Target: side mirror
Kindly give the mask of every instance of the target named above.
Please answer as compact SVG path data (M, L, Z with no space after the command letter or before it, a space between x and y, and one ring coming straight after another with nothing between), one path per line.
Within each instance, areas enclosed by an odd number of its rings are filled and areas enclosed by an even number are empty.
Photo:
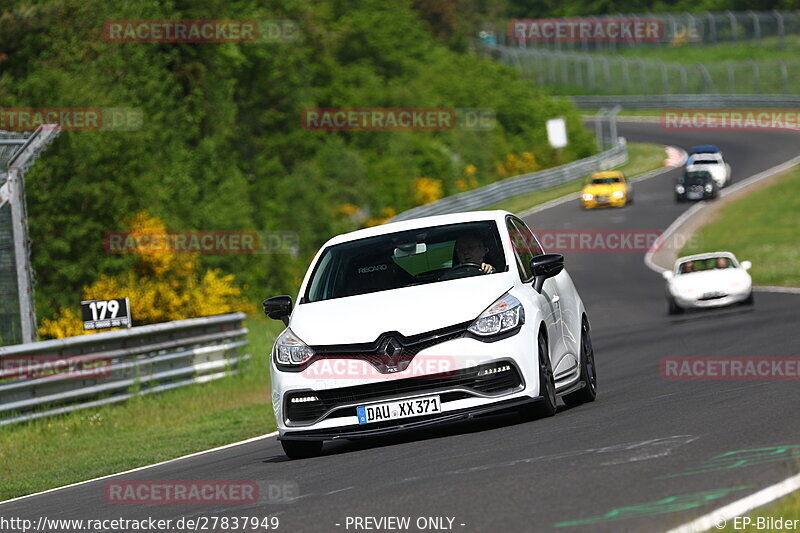
M263 308L267 317L277 320L282 320L286 326L288 326L292 308L292 300L290 296L283 295L269 298L263 301Z
M752 268L752 263L749 261L742 261L741 265L743 269L748 270L751 268Z
M669 280L673 278L674 276L673 272L670 270L666 270L662 272L662 276L665 280Z
M564 256L561 254L543 254L533 258L530 263L531 269L535 277L534 288L537 292L541 293L543 286L545 280L558 274L564 269Z

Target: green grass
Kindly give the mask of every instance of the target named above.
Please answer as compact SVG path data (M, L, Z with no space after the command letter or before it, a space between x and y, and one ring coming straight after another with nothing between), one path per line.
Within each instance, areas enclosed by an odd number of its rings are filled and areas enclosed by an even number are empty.
M749 260L754 264L750 272L754 283L759 285L800 286L800 198L800 168L796 168L778 181L723 207L716 217L698 232L698 238L689 239L692 244L681 250L681 255L711 251L724 250L733 252L739 260Z
M760 517L789 520L800 520L800 491L796 491L770 505L764 507L749 516L752 521L749 527L743 528L739 524L739 529L735 529L736 523L732 520L728 521L727 527L722 531L731 532L754 533L760 531L773 531L766 527L758 529L756 520ZM796 531L795 529L783 527L785 531ZM717 529L712 531L718 531Z
M581 190L585 181L585 177L580 178L562 185L517 196L508 199L486 209L502 209L517 213L546 202ZM662 167L665 157L664 146L646 143L628 143L629 161L616 169L623 171L629 179Z
M123 404L95 408L4 427L0 431L0 500L7 499L137 467L226 444L273 431L276 426L270 402L267 353L283 324L255 315L247 318L249 344L246 348L252 356L249 366L242 374L207 383L133 399Z
M777 38L763 38L760 46L751 41L745 44L725 43L714 45L690 45L674 47L660 45L652 47L622 48L618 50L619 55L630 57L640 57L644 59L658 59L668 62L676 62L685 64L722 62L723 61L736 61L788 59L796 59L800 46L800 36L787 36L785 42L785 48L781 49Z

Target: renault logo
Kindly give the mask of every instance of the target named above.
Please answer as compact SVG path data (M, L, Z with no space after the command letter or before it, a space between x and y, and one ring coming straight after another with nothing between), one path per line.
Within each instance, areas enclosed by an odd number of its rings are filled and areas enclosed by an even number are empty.
M389 338L382 342L378 351L380 355L381 354L390 357L399 356L402 351L402 347L400 343L394 338Z

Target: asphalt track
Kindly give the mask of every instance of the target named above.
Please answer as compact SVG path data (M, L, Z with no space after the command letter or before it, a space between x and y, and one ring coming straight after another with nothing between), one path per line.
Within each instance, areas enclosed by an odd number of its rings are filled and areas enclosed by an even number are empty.
M323 457L288 462L274 437L120 476L114 480L252 480L262 483L289 483L299 495L293 502L228 505L118 505L104 501L105 479L0 505L1 517L77 519L278 515L282 532L368 531L347 526L347 517L410 516L412 532L419 517L452 517L454 532L581 531L665 531L797 473L800 444L800 389L795 381L674 381L661 378L659 360L672 356L800 356L797 294L757 293L755 306L668 317L663 294L663 279L643 264L643 253L568 253L567 266L584 300L591 320L599 379L598 400L592 404L566 410L562 405L555 417L522 424L508 414L386 439L326 444ZM573 201L527 217L527 222L536 229L584 229L663 230L688 206L673 201L674 170L635 185L635 205L620 209L581 211ZM620 124L620 134L632 141L656 142L684 147L711 142L719 145L732 165L734 182L778 164L800 153L797 135L785 133L664 133L657 124ZM749 257L754 262L769 261L768 257Z

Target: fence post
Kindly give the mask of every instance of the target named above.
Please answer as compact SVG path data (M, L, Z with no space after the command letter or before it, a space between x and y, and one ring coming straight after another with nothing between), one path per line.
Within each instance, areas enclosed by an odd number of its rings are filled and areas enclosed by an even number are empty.
M784 94L789 94L788 74L788 70L786 64L784 60L780 60L779 63L781 72L782 84Z
M603 106L598 112L596 116L596 139L598 146L599 152L603 153L604 149L603 125L604 123L603 118L608 110Z
M658 60L660 64L661 68L661 74L662 78L663 90L664 94L670 94L669 85L669 80L668 71L666 63L662 60Z
M699 69L704 80L703 89L706 92L712 93L712 94L717 92L716 88L707 69L703 63L696 63L697 68ZM708 88L708 90L705 89Z
M611 110L608 115L609 120L609 124L611 145L610 147L612 148L617 145L617 131L616 116L622 109L621 105L616 105Z
M645 63L640 56L637 60L639 66L641 81L641 85L643 90L643 94L649 94L649 87L647 79L647 75Z
M761 44L760 20L758 16L752 9L748 11L749 16L753 19L753 23L754 31L757 43L757 44Z
M726 13L729 18L731 25L731 29L733 40L738 42L738 22L735 16L732 11L728 10L727 9Z
M688 81L687 70L683 64L678 65L679 69L681 78L682 94L688 94Z
M728 73L729 90L731 94L736 94L736 86L734 70L733 66L730 62L726 62L726 65Z
M596 88L596 82L594 60L591 56L586 58L587 64L587 71L589 79L589 88L594 91Z
M776 18L779 40L779 47L781 50L785 50L785 31L784 18L782 14L777 10L772 10Z
M753 60L750 60L753 68L753 72L754 92L756 94L760 94L760 70L757 62Z
M623 82L626 88L630 89L631 84L628 61L625 57L621 57L620 60L622 62L623 74Z
M715 45L717 41L716 20L714 15L710 12L706 12L706 15L709 21L709 31L711 43Z

